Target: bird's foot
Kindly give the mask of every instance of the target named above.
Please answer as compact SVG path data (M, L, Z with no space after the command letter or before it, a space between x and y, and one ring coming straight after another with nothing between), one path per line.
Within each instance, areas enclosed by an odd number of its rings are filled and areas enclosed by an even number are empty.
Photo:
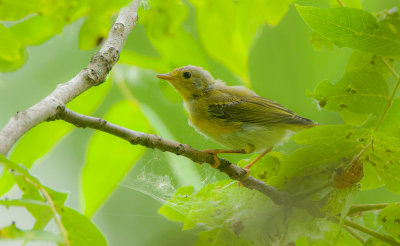
M217 154L222 153L240 153L244 154L247 153L246 150L242 149L232 150L214 149L207 149L202 151L202 152L208 153L213 155L214 161L214 165L211 166L214 168L218 168L220 166L220 162L219 158Z
M207 150L203 150L202 152L212 154L214 159L214 164L212 166L213 168L217 168L221 165L220 164L219 158L217 154L220 153L215 149L205 149Z

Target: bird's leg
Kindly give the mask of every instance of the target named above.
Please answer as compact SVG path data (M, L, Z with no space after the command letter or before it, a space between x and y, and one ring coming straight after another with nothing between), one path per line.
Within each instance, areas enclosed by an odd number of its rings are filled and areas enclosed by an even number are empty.
M244 167L243 169L245 170L247 174L246 173L246 178L244 179L247 179L250 174L250 168L264 156L271 151L273 147L271 147L269 148L264 151L251 162L245 166Z
M244 179L245 180L249 177L250 173L250 168L264 156L271 151L273 147L271 147L269 148L264 151L258 156L250 163L243 167L245 168L242 168L246 171L246 175ZM238 187L244 186L243 185L239 180L238 182Z
M203 152L213 154L214 162L213 168L218 168L220 166L220 162L218 157L217 154L224 153L240 153L245 154L247 153L245 149L230 150L216 149L205 149L207 150L203 150Z

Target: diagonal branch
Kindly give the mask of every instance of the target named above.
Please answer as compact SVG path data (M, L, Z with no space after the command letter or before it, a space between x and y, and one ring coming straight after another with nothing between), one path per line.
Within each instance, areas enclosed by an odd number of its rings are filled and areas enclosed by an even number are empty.
M139 0L133 0L131 4L120 11L115 23L112 27L106 40L100 50L94 55L89 63L87 68L82 69L76 76L66 83L59 84L55 90L39 102L28 109L17 113L9 121L0 131L0 153L6 155L19 138L33 127L56 116L60 110L64 108L65 104L69 102L82 93L91 87L99 85L103 82L114 64L118 61L120 53L127 37L135 25L138 18L137 11Z
M103 119L84 115L77 113L66 108L58 114L59 119L66 121L78 127L87 127L95 129L114 135L127 141L134 145L141 145L146 147L165 151L184 156L196 163L207 163L214 166L214 160L213 155L197 150L188 145L164 139L157 135L138 132L108 122ZM282 205L287 205L291 204L293 200L291 195L281 192L274 188L255 178L250 176L246 180L246 172L241 168L222 158L219 158L220 162L219 170L227 174L232 179L240 181L247 188L256 190L267 196L277 204ZM302 206L305 204L297 204Z

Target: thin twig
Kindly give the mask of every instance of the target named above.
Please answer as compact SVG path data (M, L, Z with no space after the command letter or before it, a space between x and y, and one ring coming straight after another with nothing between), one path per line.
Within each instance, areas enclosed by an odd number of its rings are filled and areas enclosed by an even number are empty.
M62 223L60 216L58 213L53 200L52 201L52 197L50 195L43 186L30 179L29 177L25 176L24 175L24 179L36 187L41 192L43 196L49 204L49 206L53 214L54 219L64 239L65 245L67 246L71 245L70 244L67 231Z
M362 226L348 220L346 220L344 221L344 225L345 225L352 228L367 234L378 239L387 243L391 245L400 246L400 243L399 243L391 237L388 236L374 231Z
M345 4L340 0L336 0L338 4L342 7L345 7Z
M381 59L388 68L394 77L396 78L397 82L389 99L386 107L375 128L374 131L378 131L387 114L389 110L392 105L394 98L400 85L400 78L399 76L393 68L386 60L386 59L382 57Z
M362 243L363 245L365 242L365 240L357 233L352 229L350 227L346 226L344 226L344 229L348 231L351 235L352 236Z
M124 44L127 37L137 22L137 11L139 0L133 0L131 4L120 11L115 23L111 29L107 38L100 50L94 55L89 63L87 68L82 69L77 75L68 82L58 85L56 89L38 103L27 109L18 113L10 119L8 123L0 130L0 153L6 155L19 138L27 132L33 127L45 121L53 119L57 115L59 110L63 108L66 104L90 88L98 85L102 83L113 66L118 60Z
M121 138L129 142L134 145L141 145L147 147L169 152L187 157L189 159L197 163L207 163L211 165L214 165L213 155L195 149L188 145L164 139L157 135L138 132L110 123L102 119L84 115L77 113L66 108L59 114L59 118L72 124L78 127L87 127L99 130ZM267 196L277 204L282 205L288 205L292 203L291 195L279 191L275 188L251 176L246 178L247 174L246 171L241 168L222 158L219 158L220 162L219 170L227 174L232 179L240 181L247 188L256 190Z
M379 204L366 204L352 205L348 213L348 217L349 216L362 212L365 212L379 210L384 209L387 205L388 207L389 203L381 203Z
M294 195L293 199L296 200L298 200L303 199L320 191L323 190L328 187L332 186L332 182L331 180L324 183L319 186L312 188L311 189L300 192Z

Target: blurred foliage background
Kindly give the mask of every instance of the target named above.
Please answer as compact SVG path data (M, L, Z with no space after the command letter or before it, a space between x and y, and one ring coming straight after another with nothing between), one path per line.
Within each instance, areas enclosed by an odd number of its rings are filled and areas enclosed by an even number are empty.
M103 118L112 106L124 99L134 100L149 122L151 129L144 127L149 132L155 132L166 138L189 144L198 149L221 147L200 135L187 124L187 114L177 93L166 82L155 79L156 72L167 72L175 67L188 64L205 66L215 77L233 85L244 84L251 87L261 96L275 100L299 114L322 124L334 124L342 122L337 112L320 111L315 103L307 94L322 80L339 81L352 50L345 48L332 47L316 50L310 41L311 32L292 4L279 24L273 18L269 23L277 26L264 24L255 30L246 30L255 33L254 38L240 44L248 47L248 54L222 53L210 56L208 51L221 49L226 41L221 29L215 29L213 34L207 26L215 23L196 24L196 18L213 14L199 1L165 1L176 8L156 10L169 12L170 19L158 19L152 16L151 1L143 5L139 15L139 21L128 39L118 65L114 68L109 80L98 88L92 89L96 93L105 93L104 100L98 99L93 115ZM200 166L183 158L144 148L145 154L134 164L132 160L121 173L126 174L112 194L94 215L94 221L112 245L192 245L197 238L193 231L182 231L180 224L166 219L157 212L161 205L179 186L191 184L198 189L201 185L224 176L206 165ZM81 18L65 26L60 34L40 45L27 47L27 62L16 71L0 73L0 126L5 125L9 118L18 111L25 109L37 102L52 91L58 83L67 81L85 67L97 48L90 49L79 41L80 30L85 20ZM88 129L73 129L47 153L35 162L31 172L45 184L57 190L69 192L67 205L80 211L86 212L81 189L83 164L88 161L88 144L95 131ZM34 221L23 209L9 208L0 208L0 227L8 225L13 221L22 228L29 228ZM399 197L383 188L359 192L355 203L400 201ZM399 4L398 0L363 0L363 8L375 13ZM98 146L111 156L110 162L124 153L121 149ZM304 0L297 3L311 3L320 7L329 6L329 1L319 0ZM289 152L296 146L292 141L278 148L284 152ZM13 198L19 194L15 187L6 195ZM168 29L169 36L156 31L162 26ZM244 157L229 155L228 159L235 162ZM117 139L109 138L108 145L117 144ZM41 146L46 139L38 138L36 144ZM3 245L19 245L19 242L8 242ZM105 163L111 168L118 163ZM222 6L229 12L229 6ZM80 105L75 105L79 113ZM95 188L91 188L89 192L95 192ZM45 245L29 243L26 245Z

